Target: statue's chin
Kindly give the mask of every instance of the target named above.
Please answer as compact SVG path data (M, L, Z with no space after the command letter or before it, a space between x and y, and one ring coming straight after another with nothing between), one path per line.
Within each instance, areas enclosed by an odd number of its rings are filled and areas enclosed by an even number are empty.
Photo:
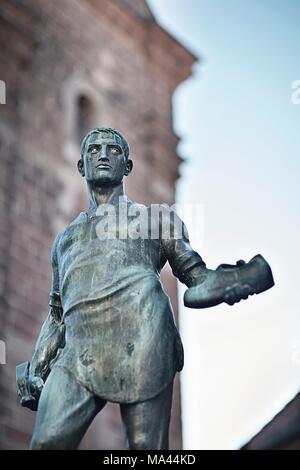
M116 186L120 184L122 180L123 179L117 179L113 178L108 175L99 175L91 181L94 187L95 186Z

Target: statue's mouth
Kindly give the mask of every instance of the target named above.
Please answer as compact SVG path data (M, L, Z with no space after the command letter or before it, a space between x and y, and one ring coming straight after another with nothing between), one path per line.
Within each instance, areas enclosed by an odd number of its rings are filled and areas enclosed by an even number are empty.
M110 169L111 167L110 165L103 163L101 163L97 165L96 168L103 169Z

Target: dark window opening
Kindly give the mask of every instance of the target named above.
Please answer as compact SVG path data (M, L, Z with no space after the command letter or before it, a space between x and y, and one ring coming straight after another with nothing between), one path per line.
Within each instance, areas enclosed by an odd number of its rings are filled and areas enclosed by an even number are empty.
M82 141L85 136L92 128L92 123L93 107L89 99L86 96L82 95L77 98L77 113L76 120L77 118L76 127L76 138L80 146Z

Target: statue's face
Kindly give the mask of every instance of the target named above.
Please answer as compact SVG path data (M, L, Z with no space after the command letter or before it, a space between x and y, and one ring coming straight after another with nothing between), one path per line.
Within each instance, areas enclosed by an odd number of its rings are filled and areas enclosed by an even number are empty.
M83 161L79 162L79 170L83 176L85 176L88 181L106 185L115 185L120 183L125 175L126 175L131 171L132 164L131 160L127 160L122 145L121 139L117 136L109 132L104 132L100 134L96 133L91 135L86 143L85 152L83 156Z

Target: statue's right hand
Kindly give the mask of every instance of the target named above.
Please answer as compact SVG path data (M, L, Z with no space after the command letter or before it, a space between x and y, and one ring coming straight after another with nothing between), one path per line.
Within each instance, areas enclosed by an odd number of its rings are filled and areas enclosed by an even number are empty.
M44 382L42 378L38 376L29 376L28 379L28 388L30 392L37 401L38 401L41 393L44 386Z
M42 378L38 376L29 375L26 379L26 383L18 393L20 398L20 402L22 406L28 408L33 411L37 411L40 395L44 386L44 382Z
M44 382L42 378L38 375L31 373L30 368L30 363L27 361L16 366L16 372L17 390L20 401L21 406L28 408L34 411L37 410L39 398L43 388Z

